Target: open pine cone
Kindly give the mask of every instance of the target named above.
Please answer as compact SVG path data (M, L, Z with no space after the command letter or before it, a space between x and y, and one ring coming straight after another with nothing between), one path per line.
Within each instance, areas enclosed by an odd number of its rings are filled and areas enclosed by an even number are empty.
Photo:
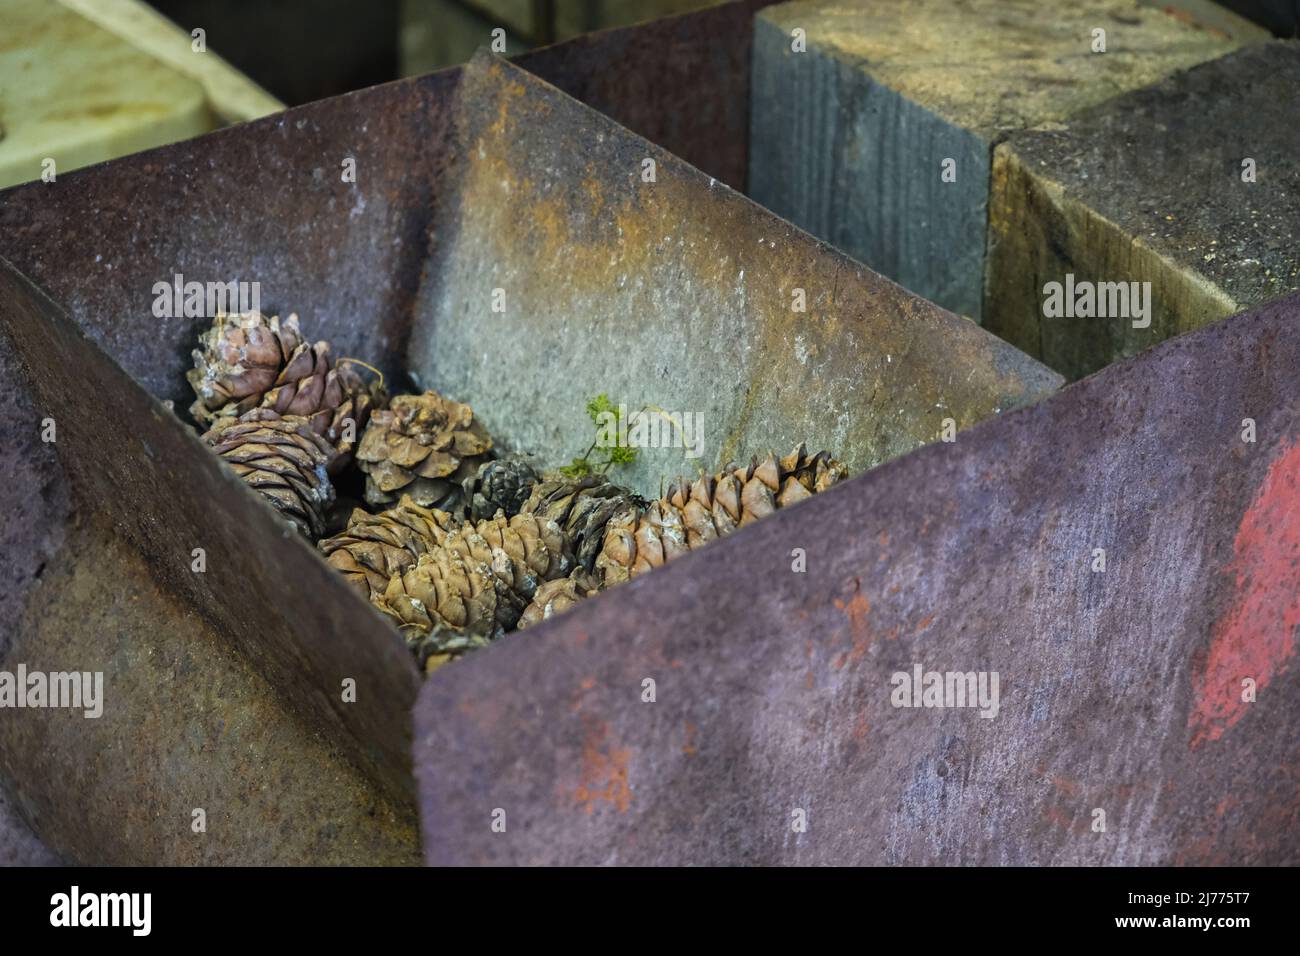
M327 473L338 454L331 444L313 429L307 419L296 416L281 416L272 410L256 408L237 418L221 416L203 437L203 441L225 460L247 484L254 488L303 533L314 539L323 532L325 511L334 499L334 490Z
M848 476L846 467L825 452L810 457L804 444L779 460L771 453L760 463L756 458L745 470L732 465L714 476L702 476L690 484L680 478L669 486L667 494L640 513L628 513L610 521L595 566L604 586L620 583L663 564L669 559L702 546L736 529L824 490Z
M376 607L393 617L410 643L440 627L490 639L512 630L540 583L567 575L573 562L557 525L527 514L507 519L502 516L452 530L438 545L420 556L414 566L391 578L383 595L375 599Z
M598 577L579 567L567 577L558 579L541 584L535 592L533 598L520 617L516 627L521 630L547 619L555 614L562 613L586 598L602 590Z
M420 556L441 543L460 522L448 513L419 507L407 496L403 496L397 506L376 514L355 508L345 530L318 543L329 564L339 570L347 581L372 600L383 595L391 578L414 566Z
M278 377L304 342L295 314L284 320L254 311L240 314L218 315L210 328L200 335L201 348L193 352L194 368L187 373L187 378L197 397L190 410L194 420L206 426L219 416L236 417L261 404L264 394L274 386Z
M304 417L315 431L331 442L339 452L331 468L336 475L349 461L356 439L363 433L373 407L382 406L384 395L378 386L369 386L348 362L332 363L329 342L308 343L302 338L296 314L282 320L255 312L218 316L201 337L202 349L193 351L195 367L186 375L197 397L190 410L196 421L209 426L218 418L237 417L254 408L265 408L284 416Z
M552 520L559 526L580 567L590 572L600 551L608 522L620 514L637 511L645 507L646 502L629 489L612 483L602 476L593 474L573 479L557 472L547 474L535 487L522 508L523 512Z
M593 563L594 573L582 564L566 578L540 585L519 620L519 628L533 625L614 584L618 584L771 513L825 490L848 475L846 467L825 452L810 457L803 444L780 460L770 454L761 463L755 460L744 470L731 465L714 476L703 476L690 483L680 478L670 484L666 496L650 504L622 510L605 522L599 552Z
M475 474L493 445L482 424L475 419L471 408L429 391L421 395L394 396L388 409L373 412L356 454L358 465L366 474L365 500L371 505L386 505L396 500L398 494L407 494L418 505L456 513L463 506L463 481Z

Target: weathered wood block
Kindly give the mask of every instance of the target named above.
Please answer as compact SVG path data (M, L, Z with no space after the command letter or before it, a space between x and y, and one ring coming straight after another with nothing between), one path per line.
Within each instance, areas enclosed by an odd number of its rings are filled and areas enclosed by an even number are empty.
M0 187L42 177L44 160L54 159L56 174L129 152L196 135L211 129L202 87L132 48L129 44L57 4L25 0L0 0L0 21L4 27L4 41L0 49L0 87L4 92L3 114L0 118Z
M1090 106L1237 48L1243 41L1198 26L1193 17L1138 5L1134 0L1086 0L1063 7L1029 0L877 0L870 2L827 1L775 5L757 16L754 41L750 192L756 200L917 293L955 311L979 318L981 313L991 149L1010 132L1067 117ZM1093 52L1095 30L1105 30L1105 53ZM802 30L807 52L794 52L794 30ZM954 160L955 181L945 181L945 160ZM1263 36L1247 27L1240 35Z
M1069 376L1080 377L1164 339L1300 288L1300 153L1294 115L1296 90L1300 88L1300 43L1281 41L1247 48L1079 114L1067 124L1022 132L998 147L994 158L985 325ZM1045 315L1050 283L1058 283L1074 303L1101 283L1122 283L1097 296L1090 317ZM1115 315L1116 307L1127 293L1130 314Z

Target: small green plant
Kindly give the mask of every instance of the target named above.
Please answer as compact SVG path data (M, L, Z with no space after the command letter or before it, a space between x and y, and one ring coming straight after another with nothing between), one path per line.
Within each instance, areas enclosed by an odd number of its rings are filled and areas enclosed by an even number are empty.
M578 478L593 474L606 475L613 466L636 462L638 449L619 445L603 443L600 439L609 431L608 416L614 416L616 435L626 434L631 422L644 412L645 408L628 417L624 407L614 405L606 394L602 393L586 402L586 411L596 429L597 433L585 453L560 469L567 477Z

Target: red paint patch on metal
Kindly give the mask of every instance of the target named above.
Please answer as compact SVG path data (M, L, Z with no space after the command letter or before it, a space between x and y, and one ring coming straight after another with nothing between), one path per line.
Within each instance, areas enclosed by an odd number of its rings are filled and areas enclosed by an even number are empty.
M1235 577L1233 606L1217 627L1204 664L1195 676L1196 703L1189 719L1193 747L1219 739L1245 715L1256 698L1246 699L1246 680L1252 681L1255 695L1264 690L1295 655L1297 629L1300 625L1300 443L1285 448L1272 463L1256 496L1242 520L1234 542L1234 559L1228 570Z

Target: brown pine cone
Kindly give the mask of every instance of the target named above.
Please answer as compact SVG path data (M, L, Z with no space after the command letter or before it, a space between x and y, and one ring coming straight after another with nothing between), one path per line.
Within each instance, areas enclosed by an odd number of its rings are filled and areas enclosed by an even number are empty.
M824 452L811 457L802 445L780 460L770 454L760 463L755 459L746 469L737 469L734 465L713 476L702 476L689 484L681 478L670 485L667 494L640 513L629 512L609 522L595 567L605 587L620 583L765 516L780 507L786 507L827 488L848 476L846 467Z
M416 636L409 642L409 646L419 665L426 675L432 673L443 665L459 658L469 651L485 646L490 642L488 638L468 633L464 631L439 626L435 626L430 632Z
M449 632L471 635L487 640L497 636L497 603L501 586L489 566L468 564L461 556L441 549L421 555L414 566L392 577L384 593L373 601L380 611L392 617L413 649L423 637L436 633Z
M493 445L481 423L476 420L470 407L444 398L431 390L421 395L404 395L393 398L388 409L373 412L355 456L366 477L366 501L374 506L393 503L399 493L408 494L416 504L455 513L463 508L463 482L474 474Z
M617 515L644 508L646 502L629 489L616 485L599 475L587 475L580 478L570 478L560 473L548 473L533 489L532 493L523 506L523 513L532 514L555 521L561 530L580 567L590 572L600 551L607 523Z
M520 613L540 583L568 574L573 567L573 559L562 532L554 522L537 516L521 514L508 519L502 516L465 526L449 534L442 543L441 549L460 556L469 564L489 566L510 591L523 599L519 606ZM518 616L516 611L513 617L501 620L505 628L513 628Z
M558 526L530 515L518 515L510 519L499 517L459 528L446 535L441 543L420 556L414 566L391 578L383 595L374 601L380 610L391 615L410 640L439 626L461 630L480 637L495 638L513 628L540 583L566 575L573 566Z
M194 368L187 373L187 378L197 397L190 410L195 421L207 426L219 415L236 417L261 403L263 395L274 386L278 377L300 346L304 345L296 314L283 320L254 311L247 313L216 316L211 327L200 335L201 348L193 352Z
M567 577L542 583L536 590L532 600L522 614L517 624L519 630L535 625L556 614L565 612L578 603L601 590L599 579L580 567Z
M396 506L375 515L358 508L353 511L346 530L320 541L317 546L326 555L328 563L340 571L347 581L372 601L384 593L391 578L414 566L419 556L442 542L459 523L453 516L445 512L420 507L405 495Z
M336 456L333 446L313 430L305 418L293 416L283 417L268 409L254 409L237 418L221 416L202 439L225 460L247 484L254 488L303 533L314 539L323 532L325 511L334 499L334 490L327 473Z
M335 467L335 475L350 463L355 446L364 432L373 409L384 405L385 397L382 387L368 385L348 360L332 364L329 343L322 341L309 348L304 344L297 349L280 373L273 386L263 397L261 406L285 415L297 415L307 418L316 432L327 438L339 452Z
M384 399L382 387L368 385L349 362L332 363L329 342L306 343L302 338L296 314L282 321L275 315L268 319L258 311L243 314L218 316L201 337L202 349L193 351L195 366L186 376L198 397L189 410L197 422L210 425L220 417L237 417L254 408L266 408L285 417L296 416L308 419L312 428L339 449L331 471L337 475L349 462L357 438L363 434L372 408L382 406Z

